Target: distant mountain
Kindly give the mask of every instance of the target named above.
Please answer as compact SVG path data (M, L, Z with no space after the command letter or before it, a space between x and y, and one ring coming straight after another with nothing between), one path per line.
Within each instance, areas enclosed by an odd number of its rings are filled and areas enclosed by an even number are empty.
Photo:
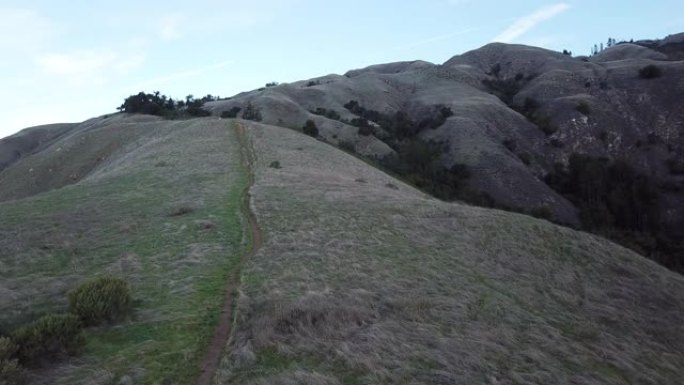
M680 108L684 93L684 32L663 39L618 43L591 57L569 55L535 47L494 43L454 57L440 65L422 61L387 63L287 84L269 83L263 88L216 101L209 95L200 101L207 101L198 111L210 110L215 116L236 117L299 130L309 121L320 139L364 157L418 187L444 200L462 200L478 205L523 212L607 236L674 269L684 271L684 145L684 110ZM59 136L67 126L57 129L35 128L0 141L0 170ZM43 179L28 190L18 187L8 197L21 196L48 183ZM166 111L165 118L183 116L183 102L179 102L180 111ZM141 113L167 108L143 104ZM144 93L131 98L130 106L138 105Z
M494 43L452 58L440 65L419 61L384 64L287 84L274 85L204 105L217 115L229 110L258 110L264 123L300 129L308 119L315 122L322 139L372 159L385 159L401 151L401 144L408 139L441 144L439 160L445 169L464 164L469 170L465 199L475 203L535 213L569 225L603 233L661 261L670 267L683 268L682 245L676 241L684 236L684 109L679 108L684 96L684 33L656 41L622 42L591 57L576 57L535 47ZM391 123L399 112L415 124L409 135L402 135ZM440 107L447 107L453 114L436 127L419 123L438 119ZM577 184L587 184L587 189L598 189L595 196L572 187ZM371 129L359 128L361 118L369 118ZM608 177L626 165L628 175ZM363 109L344 107L353 100Z

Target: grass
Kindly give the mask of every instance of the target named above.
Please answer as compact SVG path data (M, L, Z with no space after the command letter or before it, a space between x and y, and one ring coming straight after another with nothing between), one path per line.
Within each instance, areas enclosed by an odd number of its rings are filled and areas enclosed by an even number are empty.
M252 190L253 206L264 234L264 247L244 266L233 339L217 377L218 383L392 384L397 383L567 383L575 381L614 384L637 382L648 376L657 383L675 383L683 373L675 358L684 346L684 334L681 329L684 283L683 278L605 240L522 215L437 201L352 157L297 133L253 124L249 130L257 157L256 180ZM280 170L267 167L275 158L287 166ZM595 364L610 361L614 371ZM664 357L661 362L643 357ZM668 298L655 304L652 298ZM598 351L605 361L596 361Z
M240 149L233 130L225 121L203 120L156 123L134 140L139 146L114 155L121 156L79 183L16 201L0 203L0 247L11 252L0 255L0 289L5 294L0 301L0 329L9 330L43 313L66 309L65 293L90 277L106 274L120 275L131 282L135 311L129 319L112 327L87 329L85 352L80 358L51 368L41 375L53 379L55 383L91 383L95 372L113 381L132 372L144 372L141 384L190 384L198 373L198 365L220 312L227 278L245 247L240 210L242 189L247 182L246 174L240 163ZM187 207L193 207L177 217L169 215ZM216 226L201 226L209 220ZM165 167L154 167L163 162Z

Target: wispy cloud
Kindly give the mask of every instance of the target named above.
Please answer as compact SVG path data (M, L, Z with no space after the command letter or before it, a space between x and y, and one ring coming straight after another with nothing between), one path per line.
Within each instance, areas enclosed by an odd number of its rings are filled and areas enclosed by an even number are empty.
M171 14L160 17L162 18L159 21L159 28L158 33L160 37L164 40L174 40L181 37L181 22L183 21L183 17L178 14Z
M479 30L481 28L466 28L461 30L450 33L429 37L403 45L395 47L396 50L407 49L412 48L429 44L436 42L450 39L454 37L462 35Z
M129 86L122 90L126 92L135 92L148 89L152 87L156 87L167 84L173 81L176 81L180 79L189 78L201 75L208 72L217 70L233 64L234 60L225 60L223 61L196 68L176 72L155 78Z
M94 82L100 84L104 83L113 76L126 75L143 64L144 60L144 54L134 52L120 53L113 50L83 50L69 53L48 53L40 55L35 59L36 63L44 74L58 76L67 81L84 84Z
M546 6L539 9L533 13L522 17L518 19L505 30L495 37L492 41L499 42L508 43L513 41L517 38L535 27L539 24L556 16L566 11L570 8L570 5L566 3L559 3L547 6Z
M10 8L0 6L0 49L5 50L28 52L34 52L40 49L49 41L59 34L60 30L59 26L46 17L31 9L25 8Z

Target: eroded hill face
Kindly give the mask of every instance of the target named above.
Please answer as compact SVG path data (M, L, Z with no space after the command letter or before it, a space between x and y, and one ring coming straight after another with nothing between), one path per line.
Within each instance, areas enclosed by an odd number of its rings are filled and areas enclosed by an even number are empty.
M390 115L402 110L416 122L435 116L435 106L447 106L454 114L437 128L425 128L415 136L420 139L446 144L441 160L446 167L459 163L467 164L472 171L470 187L488 193L499 204L527 209L549 208L556 220L577 225L580 220L577 206L549 187L543 180L559 164L566 166L572 154L625 160L640 173L654 176L662 188L662 224L671 229L684 228L684 199L682 195L684 160L684 111L678 106L684 98L684 64L676 53L681 44L674 36L659 43L620 44L590 58L572 57L544 49L517 45L492 44L453 58L441 65L418 61L378 65L349 72L343 76L331 75L240 94L232 99L209 103L205 106L217 114L235 107L245 108L250 105L259 110L265 123L300 129L307 119L313 119L325 140L370 157L384 158L395 151L384 130L378 129L371 135L359 135L359 129L347 123L359 117L343 106L353 99L366 109ZM640 76L640 70L649 65L657 66L658 76ZM336 112L337 117L310 113L319 109Z

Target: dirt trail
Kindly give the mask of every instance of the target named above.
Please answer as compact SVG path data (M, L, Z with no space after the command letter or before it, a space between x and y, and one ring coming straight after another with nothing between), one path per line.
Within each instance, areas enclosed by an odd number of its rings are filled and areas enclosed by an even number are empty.
M241 257L237 266L230 274L225 290L223 308L217 325L211 338L207 352L200 364L201 372L195 385L210 385L218 368L222 352L227 343L232 331L233 305L240 280L240 275L245 261L255 255L262 245L262 233L250 205L251 197L249 192L254 182L254 174L253 170L254 158L253 149L247 136L246 130L242 123L235 123L237 134L241 149L241 160L248 177L247 183L242 193L242 205L243 215L247 219L251 240L249 247Z

